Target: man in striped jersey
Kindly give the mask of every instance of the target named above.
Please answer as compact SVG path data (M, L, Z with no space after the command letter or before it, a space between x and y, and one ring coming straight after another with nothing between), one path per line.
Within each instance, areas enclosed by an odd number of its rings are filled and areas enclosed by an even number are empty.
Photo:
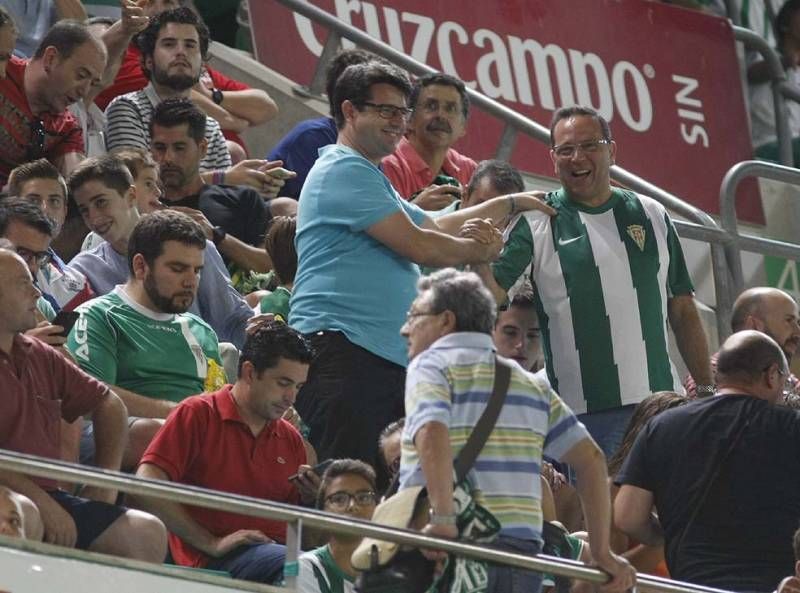
M525 213L510 228L502 257L492 265L496 298L501 302L529 277L535 285L547 373L552 386L579 415L579 418L608 456L616 450L635 404L652 392L682 388L668 355L667 318L674 332L681 353L689 370L702 386L711 384L707 342L693 299L693 288L674 227L664 208L653 199L610 186L610 167L615 163L616 147L607 122L594 110L580 106L558 109L551 125L551 158L563 188L547 195L547 201L559 212L554 218L537 212Z
M405 393L406 422L401 439L400 489L426 484L431 507L429 522L422 531L426 534L452 538L458 537L453 493L452 466L487 405L493 387L496 352L491 338L496 306L493 297L474 273L445 269L419 280L417 297L412 304L401 333L407 338L409 360ZM522 554L535 554L541 550L542 534L541 486L539 476L543 453L572 465L580 478L577 486L584 508L592 552L596 565L610 573L613 579L605 586L604 591L622 591L634 585L635 574L628 562L609 551L610 507L605 461L598 446L558 395L512 361L511 379L501 412L469 475L471 485L480 492L480 503L493 514L501 526L497 546ZM538 592L542 578L536 573L489 565L487 590L495 593ZM435 559L439 553L424 552Z

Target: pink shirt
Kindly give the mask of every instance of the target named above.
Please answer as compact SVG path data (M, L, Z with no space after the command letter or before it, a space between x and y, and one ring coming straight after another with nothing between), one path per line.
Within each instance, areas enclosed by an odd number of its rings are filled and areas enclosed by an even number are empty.
M92 411L108 390L107 386L85 373L58 351L36 339L20 334L15 337L10 356L0 350L0 383L2 390L0 401L0 448L55 459L60 459L60 419L70 422ZM43 478L31 478L44 489L56 488L56 481Z
M415 193L431 184L439 172L433 172L407 139L403 138L399 143L394 153L384 158L382 162L383 171L394 187L403 198L408 199ZM452 148L447 151L442 167L442 172L458 180L462 185L466 186L477 167L477 163L472 159L461 154Z

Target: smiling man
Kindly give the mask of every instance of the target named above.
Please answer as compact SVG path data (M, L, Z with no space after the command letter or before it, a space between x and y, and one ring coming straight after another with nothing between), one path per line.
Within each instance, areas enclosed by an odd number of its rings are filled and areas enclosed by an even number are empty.
M559 212L554 218L527 212L512 225L502 257L492 267L493 274L484 279L493 286L498 303L506 299L507 290L512 297L527 277L534 283L548 379L583 422L608 457L616 450L635 404L654 391L680 390L680 383L668 355L667 326L668 319L686 365L702 385L711 384L707 343L693 299L693 289L676 232L666 210L653 199L610 186L610 168L615 162L617 148L607 122L593 110L582 106L558 109L551 124L551 159L563 188L547 195L547 201Z
M51 161L65 175L83 159L84 144L80 127L72 115L67 111L67 107L85 96L93 84L99 83L106 65L107 52L104 44L93 36L86 26L73 21L61 21L53 26L44 38L30 61L12 57L8 64L5 78L0 81L0 185L5 185L12 169L22 163L44 157Z
M384 159L383 166L386 175L400 194L425 210L437 210L442 209L461 196L462 187L453 187L453 182L466 186L477 166L474 160L459 153L452 147L465 133L470 101L464 83L451 75L437 73L424 76L416 81L409 98L409 105L413 111L409 124L406 137L401 140L393 154Z
M312 356L310 346L302 336L283 323L274 322L260 328L248 336L241 353L237 381L218 390L185 400L173 413L146 452L136 475L141 477L178 482L283 503L313 503L319 479L309 477L302 437L283 415L294 402L299 387L305 382ZM270 584L281 580L285 554L286 524L280 521L237 515L223 511L187 506L159 499L139 499L140 503L162 519L170 530L169 541L173 558L179 565L227 571L235 578ZM297 480L291 478L298 473L305 475Z

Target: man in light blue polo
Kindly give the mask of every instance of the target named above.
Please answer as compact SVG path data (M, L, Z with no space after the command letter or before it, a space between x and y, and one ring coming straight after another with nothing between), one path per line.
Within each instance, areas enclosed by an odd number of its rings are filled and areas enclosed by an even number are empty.
M320 149L320 157L310 171L299 199L296 244L299 262L291 303L290 325L308 336L318 354L311 366L307 383L298 396L296 408L310 428L310 439L321 458L357 458L376 466L378 437L382 428L402 415L406 352L398 333L414 296L419 264L437 267L489 261L496 257L500 248L498 232L483 220L463 224L469 219L504 219L511 211L542 207L536 198L523 194L501 197L432 221L421 209L401 199L379 167L382 158L392 152L402 137L410 112L406 105L411 86L405 73L390 64L374 62L349 66L340 77L334 90L333 113L339 132L337 144ZM463 227L472 238L456 236Z

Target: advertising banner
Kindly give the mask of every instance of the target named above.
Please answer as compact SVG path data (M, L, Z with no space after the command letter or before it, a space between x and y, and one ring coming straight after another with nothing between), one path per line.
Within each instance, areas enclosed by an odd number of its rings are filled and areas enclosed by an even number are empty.
M562 106L577 104L592 106L608 119L617 145L617 164L708 212L719 212L719 188L723 175L733 164L753 157L732 29L726 20L654 2L639 0L506 0L468 3L456 0L313 0L313 4L423 63L464 80L472 88L547 126L554 111ZM301 84L309 84L328 32L272 0L250 0L249 8L258 60ZM467 134L455 148L477 160L493 157L504 124L477 109L470 113ZM522 170L552 177L554 173L547 146L519 134L511 162ZM738 210L740 218L753 222L764 222L756 183L742 183Z

